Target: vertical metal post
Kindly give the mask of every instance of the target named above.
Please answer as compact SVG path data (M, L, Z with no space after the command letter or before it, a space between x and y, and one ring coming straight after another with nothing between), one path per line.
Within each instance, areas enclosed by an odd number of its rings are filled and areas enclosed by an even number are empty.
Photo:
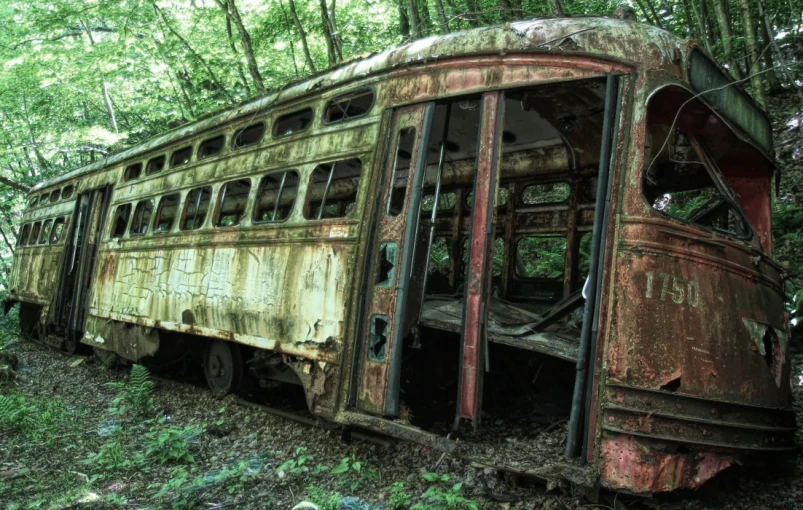
M275 221L281 198L286 180L287 174L289 172L284 172L278 190L275 204L271 219L271 221Z
M333 163L328 176L326 185L325 186L319 210L316 219L320 220L322 216L327 196L336 167L337 162Z

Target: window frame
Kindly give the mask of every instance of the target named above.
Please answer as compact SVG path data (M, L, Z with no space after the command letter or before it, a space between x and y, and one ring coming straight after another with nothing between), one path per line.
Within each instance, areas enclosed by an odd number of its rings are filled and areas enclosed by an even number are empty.
M362 118L368 116L371 112L376 104L376 91L374 87L369 86L367 87L361 87L354 90L334 97L328 100L325 104L321 114L321 120L323 124L327 126L339 124ZM350 105L351 100L364 93L370 93L371 97L371 101L368 107L364 113L354 116L343 117L339 119L330 121L326 119L329 109L336 104L338 100L348 100L346 108Z
M253 182L252 177L248 176L235 179L229 180L221 184L217 191L217 196L215 199L214 213L212 223L212 228L229 228L241 226L243 221L248 217L249 202L253 186ZM236 222L230 225L221 225L220 223L223 206L227 194L228 184L240 182L238 181L248 181L248 191L245 198L245 203L242 212Z
M128 203L119 204L114 210L114 215L110 224L109 239L119 239L123 238L127 236L129 227L131 222L132 214L132 202L126 202ZM123 228L122 234L118 235L115 235L115 228L118 217L118 213L125 207L129 208L128 209L128 215L125 226Z
M230 142L231 149L235 151L260 144L264 139L265 135L268 130L268 124L264 119L235 130ZM263 129L258 139L252 142L244 144L238 144L237 141L240 136L248 129L261 125Z
M193 158L193 144L188 145L177 149L171 152L169 163L169 168L171 169L186 165L192 162ZM187 156L187 159L179 163L175 163L174 159L179 155L186 152Z
M199 230L205 226L210 216L210 209L212 209L215 194L215 190L211 184L195 187L187 191L187 193L184 198L184 205L183 205L178 227L180 232L190 232ZM200 225L193 224L193 228L185 228L184 226L188 209L190 204L190 196L194 190L200 190L201 194L199 198L203 196L202 194L204 189L209 189L209 202L207 205L204 215L203 220ZM196 218L198 209L201 203L200 199L196 205Z
M125 167L123 174L123 182L128 182L133 181L138 179L142 176L142 172L144 168L142 162L139 162L130 164ZM132 176L131 175L130 171L134 170L136 168L136 174Z
M181 216L178 212L182 202L182 192L174 192L160 196L155 212L151 221L151 235L163 235L171 233L175 227L177 218ZM165 230L157 230L156 227L158 224L161 217L164 205L164 200L175 195L176 198L176 213L171 220L169 228Z
M138 201L132 212L131 219L128 226L128 233L129 237L139 237L149 233L152 222L154 218L154 208L152 198L147 198ZM151 208L147 223L146 222L144 231L140 232L134 232L135 220L141 205L150 204ZM140 220L139 226L141 229L142 223Z
M360 186L362 186L365 175L366 167L362 157L358 156L344 157L331 161L327 161L316 164L310 172L307 182L307 187L303 211L304 218L308 221L322 221L333 220L340 221L347 220L356 206L357 199L359 198ZM314 185L315 170L321 166L330 165L329 173L333 173L336 169L336 163L346 162L351 160L355 160L359 162L360 168L359 182L354 197L354 206L351 211L346 211L347 207L344 207L344 213L337 216L325 218L312 217L314 212L311 201ZM323 215L323 210L327 204L326 195L329 193L324 193L321 199L320 207L321 211L319 215ZM339 204L347 199L336 199L335 203Z
M265 173L260 178L256 188L254 203L251 213L251 221L253 225L277 224L285 222L291 217L292 213L296 206L297 202L299 189L301 185L301 173L297 168L280 170ZM294 173L296 177L296 187L292 202L290 206L286 217L278 220L257 220L256 216L258 209L263 180L269 176L276 174L285 174ZM279 190L282 192L277 195L276 203L274 206L274 212L278 210L278 206L281 199L281 195L284 191L284 187L280 186Z
M225 148L226 144L226 136L223 132L219 134L205 139L199 143L196 152L196 160L199 161L207 159L213 157L218 156L222 154ZM221 143L219 148L216 152L209 154L203 155L202 150L207 146L205 145L217 140L220 139Z
M64 233L67 229L69 220L69 216L65 215L58 217L54 219L49 235L49 239L48 243L52 245L59 244L64 237ZM53 234L56 228L60 221L64 226L58 237L54 241Z
M145 173L146 177L152 175L162 172L166 167L168 162L166 153L149 158L145 166ZM161 159L161 164L157 170L152 170L153 166L156 166L152 164L156 162Z
M300 108L278 116L275 120L271 129L272 139L279 139L294 136L308 131L313 125L315 117L315 109L311 106L305 106L307 107ZM277 132L282 119L300 114L308 110L310 113L310 120L307 126L300 130L287 134L280 134Z

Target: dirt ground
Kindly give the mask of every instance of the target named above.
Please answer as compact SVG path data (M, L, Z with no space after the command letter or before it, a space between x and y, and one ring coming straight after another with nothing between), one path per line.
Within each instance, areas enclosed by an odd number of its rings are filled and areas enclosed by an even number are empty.
M803 508L803 462L799 455L784 463L774 463L774 469L734 470L699 491L654 499L634 498L602 491L596 499L586 491L568 485L551 487L530 480L513 477L415 444L382 439L378 444L357 435L346 445L339 431L299 423L239 404L231 396L216 401L201 384L155 378L154 410L166 417L163 422L122 412L114 401L120 390L107 384L127 380L128 369L107 369L90 358L72 357L29 342L16 342L6 347L20 359L16 380L0 386L1 395L20 395L47 415L34 417L32 432L0 430L0 508L140 507L145 508L263 508L290 509L301 501L314 501L322 509L437 508L544 509L611 508L680 509L730 508L771 509ZM803 421L803 354L794 359L794 383L798 423ZM544 441L561 444L566 432L558 427L544 435ZM153 450L161 436L172 447L171 439L179 438L174 450ZM514 440L510 452L520 455Z

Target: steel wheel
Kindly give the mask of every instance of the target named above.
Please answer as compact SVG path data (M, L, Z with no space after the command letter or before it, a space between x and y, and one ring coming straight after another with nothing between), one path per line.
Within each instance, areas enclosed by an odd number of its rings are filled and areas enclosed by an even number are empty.
M207 382L214 396L220 398L237 390L242 379L243 368L239 346L235 343L218 340L213 340L208 344L204 358L204 370Z

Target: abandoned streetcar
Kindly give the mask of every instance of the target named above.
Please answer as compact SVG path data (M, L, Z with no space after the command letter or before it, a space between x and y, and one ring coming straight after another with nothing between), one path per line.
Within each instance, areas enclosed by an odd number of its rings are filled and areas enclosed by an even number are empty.
M267 389L280 382L302 384L309 410L320 418L452 449L483 442L483 428L501 424L525 440L540 416L569 418L565 454L583 458L604 486L642 494L696 487L742 458L793 450L794 418L790 410L790 356L782 303L782 269L772 258L770 207L773 167L770 124L765 114L693 43L651 26L611 19L578 18L527 21L420 40L340 67L178 129L140 145L36 186L31 192L14 261L7 307L19 301L23 332L71 351L90 345L100 357L172 359L188 352L201 358L210 388L219 396L235 391L245 376ZM546 461L523 446L518 465L535 468ZM467 438L456 445L443 436L460 430Z

